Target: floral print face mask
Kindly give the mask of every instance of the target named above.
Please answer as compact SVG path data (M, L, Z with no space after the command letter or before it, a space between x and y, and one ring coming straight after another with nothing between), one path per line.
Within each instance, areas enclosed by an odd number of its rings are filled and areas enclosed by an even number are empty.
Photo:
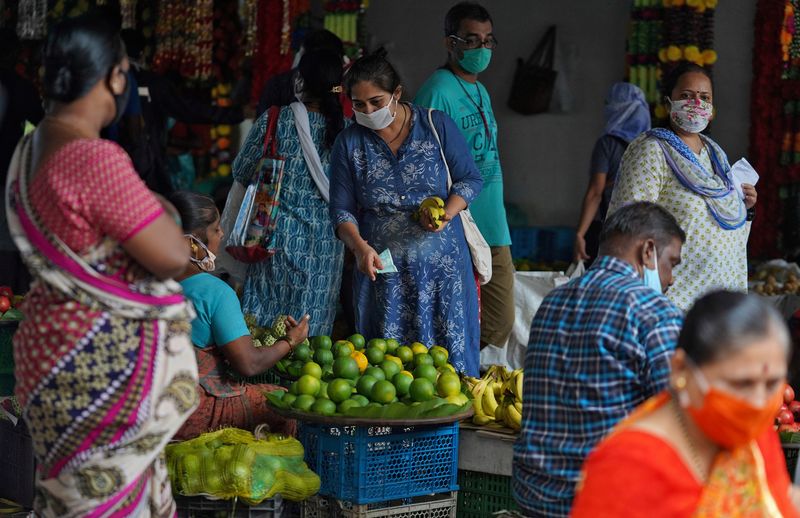
M707 127L713 114L713 107L711 103L698 99L687 99L674 101L668 98L670 105L670 119L677 127L689 133L700 133Z

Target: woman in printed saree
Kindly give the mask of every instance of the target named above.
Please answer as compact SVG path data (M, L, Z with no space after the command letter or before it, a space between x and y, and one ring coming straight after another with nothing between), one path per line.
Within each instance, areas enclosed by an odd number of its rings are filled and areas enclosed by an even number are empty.
M753 186L744 184L741 193L734 187L726 154L712 139L701 133L714 116L712 83L708 70L691 63L682 63L666 78L665 89L670 111L670 127L652 129L633 141L623 156L620 174L616 182L609 209L610 214L623 205L635 201L651 201L661 204L674 215L688 236L683 249L683 262L675 270L675 283L666 296L686 312L699 296L714 289L747 290L747 242L758 194Z
M44 91L48 104L47 114L35 132L21 139L13 158L6 188L8 225L35 281L22 309L26 316L14 338L16 393L32 436L37 464L35 514L47 517L173 516L175 508L163 458L163 448L197 405L197 366L189 337L190 321L194 314L173 277L182 273L188 261L188 247L174 218L141 181L124 151L114 143L99 138L100 130L118 119L130 92L125 76L129 66L120 37L101 21L76 17L53 27L44 46Z
M607 437L587 459L572 511L572 517L693 517L714 518L753 517L798 517L798 489L791 486L783 453L772 422L782 403L791 341L781 316L767 303L755 296L722 291L712 293L700 299L688 314L673 358L669 389L641 405Z
M354 104L356 124L344 130L335 143L331 160L331 219L339 237L355 255L358 267L354 280L356 327L364 336L394 338L404 343L421 342L429 346L438 344L449 350L451 362L459 372L479 375L479 330L478 299L471 258L459 213L481 192L482 180L463 136L450 117L439 111L432 111L399 101L402 93L399 77L392 65L381 55L371 55L356 61L345 78L345 87ZM424 199L436 195L446 202L442 224L437 227L426 215L416 223L411 216ZM396 269L396 273L376 274L386 266L378 255L389 250ZM452 185L448 185L447 165L452 179Z
M298 324L291 316L286 323L286 334L269 346L255 347L242 313L236 293L230 286L210 273L215 270L215 260L223 235L220 225L220 216L213 199L203 195L179 190L170 197L181 218L183 229L191 248L190 263L185 271L178 279L187 298L193 303L197 316L192 323L192 340L197 358L200 381L199 391L200 405L175 436L178 440L189 439L205 432L227 426L251 430L261 423L268 424L272 432L294 435L295 421L282 419L267 407L264 393L283 388L266 384L245 384L232 378L230 370L239 375L247 377L259 375L271 367L308 336L309 316L304 316Z

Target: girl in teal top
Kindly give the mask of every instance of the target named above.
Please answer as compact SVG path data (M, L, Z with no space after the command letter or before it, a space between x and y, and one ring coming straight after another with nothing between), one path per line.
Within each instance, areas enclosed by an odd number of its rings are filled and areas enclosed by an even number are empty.
M175 436L179 439L188 439L205 432L227 426L253 430L258 424L267 423L273 432L294 434L295 424L276 415L266 405L264 393L281 389L277 386L262 384L243 384L226 376L229 367L245 378L261 374L274 365L308 336L308 315L301 318L299 323L290 317L287 321L287 334L270 347L255 348L244 319L239 301L233 289L221 280L210 274L215 268L214 261L223 235L219 213L212 199L206 196L189 192L176 192L171 199L182 219L182 226L191 248L191 261L183 275L178 278L186 296L194 305L197 315L192 324L192 339L197 357L200 382L200 406Z

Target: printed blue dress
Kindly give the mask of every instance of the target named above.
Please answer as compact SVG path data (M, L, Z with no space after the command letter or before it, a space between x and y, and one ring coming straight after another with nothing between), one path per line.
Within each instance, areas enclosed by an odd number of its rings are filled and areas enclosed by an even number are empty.
M278 153L286 158L280 201L280 212L276 229L276 254L266 261L250 265L247 272L242 303L242 312L256 315L260 325L270 325L277 316L285 314L298 318L307 312L310 316L310 335L330 334L337 309L343 262L343 247L331 228L328 205L321 196L306 165L291 109L287 106L281 109L277 129ZM248 185L263 154L268 112L264 112L256 121L233 164L233 174L236 181ZM327 171L331 153L324 145L325 119L321 113L309 112L311 134L323 166Z
M331 160L331 216L335 228L348 221L357 225L361 235L379 254L389 248L398 273L378 274L375 283L356 270L354 279L356 326L366 337L394 338L406 344L419 341L429 346L439 344L450 351L450 360L458 371L477 376L479 367L479 325L477 293L471 259L460 218L455 218L439 233L426 232L411 217L412 213L425 198L434 195L447 199L447 175L437 142L428 122L427 109L410 105L412 111L410 132L395 156L383 140L371 130L355 124L343 131L334 145ZM482 181L462 134L446 114L434 110L433 120L445 151L453 182L451 192L460 195L469 203L480 193Z

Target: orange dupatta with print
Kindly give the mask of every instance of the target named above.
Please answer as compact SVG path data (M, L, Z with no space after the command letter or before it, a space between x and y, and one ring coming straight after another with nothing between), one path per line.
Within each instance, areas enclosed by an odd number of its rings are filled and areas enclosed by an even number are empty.
M657 516L709 518L762 517L799 517L789 498L790 481L776 433L771 429L757 440L737 449L723 451L715 458L708 481L701 485L672 446L663 439L643 430L632 429L632 425L670 401L671 396L664 392L647 401L618 426L587 459L579 485L571 517Z

